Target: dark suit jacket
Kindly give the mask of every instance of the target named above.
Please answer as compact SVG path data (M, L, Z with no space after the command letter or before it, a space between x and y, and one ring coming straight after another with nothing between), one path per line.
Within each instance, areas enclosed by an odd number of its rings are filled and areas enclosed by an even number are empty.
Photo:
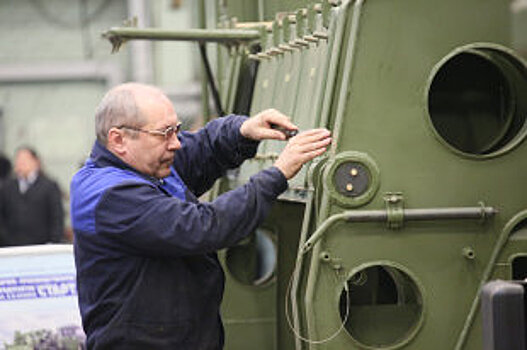
M51 242L58 242L62 241L64 233L64 215L61 198L61 193L57 183L40 173L34 183L22 194L19 190L18 180L14 178L5 181L0 191L0 231L3 231L3 244L11 246L21 245L40 244Z

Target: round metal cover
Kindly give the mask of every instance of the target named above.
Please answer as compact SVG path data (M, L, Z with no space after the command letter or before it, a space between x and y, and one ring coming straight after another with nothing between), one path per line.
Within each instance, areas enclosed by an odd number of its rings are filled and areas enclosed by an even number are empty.
M334 178L335 186L338 192L348 197L356 197L362 195L368 189L370 182L370 174L367 168L358 162L350 161L340 164L335 171Z
M380 171L376 163L370 156L365 153L354 151L347 151L339 154L333 159L326 164L324 172L324 188L336 202L344 207L358 207L364 205L373 199L380 185Z

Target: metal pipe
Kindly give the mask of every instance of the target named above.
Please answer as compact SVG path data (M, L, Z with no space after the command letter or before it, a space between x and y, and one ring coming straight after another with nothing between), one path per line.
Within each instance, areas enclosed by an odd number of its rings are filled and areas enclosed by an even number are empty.
M258 0L258 21L262 22L263 21L265 16L264 13L264 0Z
M227 103L225 106L225 110L228 113L234 113L234 105L237 92L239 76L240 76L241 66L245 48L244 46L238 46L234 51L234 65L232 74L232 78L230 81L230 85L228 89L228 96Z
M257 41L260 37L259 31L255 30L219 29L194 29L173 31L153 28L142 28L114 27L103 33L103 37L108 38L111 42L118 41L144 39L151 40L188 41L207 42L230 43L234 44L237 43L251 41Z
M227 70L226 81L222 82L222 87L221 89L222 93L221 100L223 106L228 106L229 96L231 92L231 87L233 79L236 60L236 51L234 47L230 47L228 51L229 51L229 58Z
M475 219L484 220L496 214L497 210L491 207L480 207L463 207L441 208L411 209L403 209L403 221L409 221L446 220L466 220ZM347 211L332 216L322 223L305 244L303 248L303 254L307 253L325 234L330 226L339 221L346 221L354 223L361 222L388 222L389 216L387 210L358 210L356 211Z
M305 301L307 330L309 337L315 333L314 299L315 295L315 289L320 263L319 255L321 249L321 245L316 245L314 249L307 279L306 286ZM340 55L340 47L339 43L347 21L347 12L353 1L350 0L345 2L340 8L337 18L340 22L337 27L337 34L333 42L333 51L337 51L338 55L331 57L338 62L338 58ZM331 93L326 100L328 103L323 107L323 111L321 125L326 125L329 118L330 103L332 99L329 97L333 95L334 84L332 81L329 87L326 87L326 93ZM330 197L327 191L325 191L321 200L321 207L319 221L328 216L330 208ZM355 5L359 14L362 7L363 0L358 0ZM330 64L329 77L336 74L336 63L333 68ZM357 31L353 31L350 35L349 41L353 42L357 39L353 35L357 35ZM329 154L330 160L336 156L334 151ZM347 81L350 77L344 76L343 80ZM332 145L332 149L336 147L336 142ZM343 18L339 18L341 13ZM320 221L316 224L320 225Z
M413 221L439 220L472 219L480 219L484 220L488 217L494 216L498 211L494 208L490 207L454 207L450 208L440 208L418 209L408 209L404 210L404 220Z
M329 113L332 102L333 93L335 86L336 76L341 47L340 43L342 39L345 23L345 19L339 18L340 9L336 8L334 11L336 12L335 28L328 28L329 33L333 31L332 39L328 44L328 50L331 50L330 59L325 62L324 70L327 74L327 78L325 79L324 94L323 93L324 98L317 104L316 108L317 124L320 127L328 127Z
M207 85L208 81L207 76L203 72L207 69L206 64L203 60L202 63L201 80L201 92L203 124L207 124L210 118L209 98L209 94ZM198 4L198 25L200 29L206 29L206 17L205 0L199 0L197 4Z
M314 188L310 186L308 190L308 196L300 235L299 240L299 249L297 255L295 266L293 271L291 292L290 294L292 310L293 324L294 329L300 333L301 328L300 317L300 311L298 307L298 302L297 297L300 284L301 272L301 267L303 263L303 259L304 255L300 249L305 243L307 239L307 235L313 209L314 193ZM301 339L295 336L295 349L300 350L302 346Z
M334 157L337 151L340 137L340 132L343 122L344 114L346 110L346 106L349 100L348 96L349 88L349 83L352 74L355 61L356 51L359 32L359 26L364 0L357 0L353 6L353 10L351 26L347 49L348 52L343 70L343 79L341 83L335 121L334 125L333 134L334 141L330 150L330 156Z

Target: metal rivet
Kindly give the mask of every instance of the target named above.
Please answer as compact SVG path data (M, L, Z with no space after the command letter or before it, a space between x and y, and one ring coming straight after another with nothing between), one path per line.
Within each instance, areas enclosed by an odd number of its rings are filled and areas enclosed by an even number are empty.
M471 247L464 247L462 251L463 256L467 259L470 260L474 260L476 255L474 249Z

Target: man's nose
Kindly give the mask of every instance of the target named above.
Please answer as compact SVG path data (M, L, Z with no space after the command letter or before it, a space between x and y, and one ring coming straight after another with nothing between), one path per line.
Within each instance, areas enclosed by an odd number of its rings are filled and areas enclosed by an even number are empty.
M181 144L177 135L176 133L175 135L171 137L168 141L168 149L171 150L177 150L181 148Z

